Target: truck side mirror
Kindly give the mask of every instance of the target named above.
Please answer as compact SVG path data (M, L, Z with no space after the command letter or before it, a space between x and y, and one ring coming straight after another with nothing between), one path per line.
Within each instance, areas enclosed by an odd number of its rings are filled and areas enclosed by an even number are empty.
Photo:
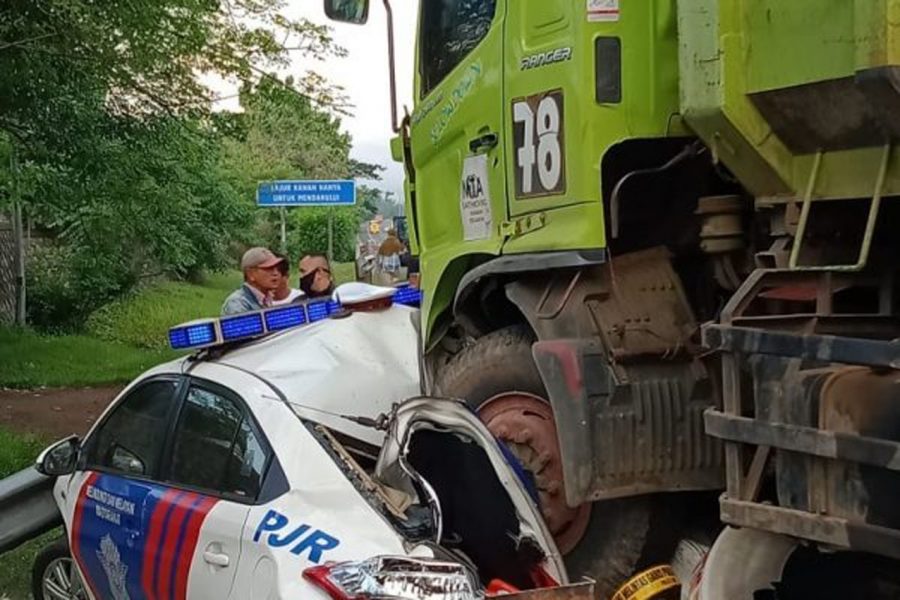
M336 21L355 24L366 24L369 10L369 4L368 0L324 0L324 4L325 12L328 18Z
M76 467L80 448L79 438L76 436L72 436L54 444L45 450L39 455L35 466L40 473L50 476L62 476L70 474L74 472Z

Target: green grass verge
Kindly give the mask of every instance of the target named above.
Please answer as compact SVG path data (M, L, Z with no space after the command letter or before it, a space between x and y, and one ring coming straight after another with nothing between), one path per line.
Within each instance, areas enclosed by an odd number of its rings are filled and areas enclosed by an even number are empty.
M16 434L0 428L0 480L24 468L33 463L37 456L47 445L47 440L31 435Z
M144 370L179 355L169 350L148 350L122 344L111 343L84 335L64 335L60 336L42 335L26 329L0 327L0 387L27 389L42 387L76 387L128 382Z
M167 330L176 324L204 317L218 316L225 298L240 284L241 276L237 271L227 273L210 275L202 284L169 281L149 286L128 297L101 308L88 319L87 327L88 333L101 339L151 349L163 349L167 347Z
M63 534L63 529L56 529L30 541L0 557L0 599L19 600L28 600L33 598L31 591L31 580L33 563L38 553L57 538Z
M199 318L218 316L225 297L240 285L241 273L235 271L227 273L212 275L199 285L182 282L166 282L147 287L132 296L103 307L93 314L88 321L88 333L102 339L144 348L163 349L167 344L166 332L173 325ZM342 283L354 280L355 276L353 263L340 263L333 266L336 283Z
M31 570L35 556L44 546L60 535L61 531L57 530L44 535L0 557L0 598L8 598L12 600L22 600L31 598L30 588ZM0 479L29 466L33 463L38 453L47 445L47 441L31 435L18 435L0 428Z

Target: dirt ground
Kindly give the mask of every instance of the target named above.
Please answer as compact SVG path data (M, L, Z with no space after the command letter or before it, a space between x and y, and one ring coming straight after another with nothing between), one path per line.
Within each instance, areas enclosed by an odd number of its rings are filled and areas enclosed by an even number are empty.
M116 387L66 389L28 390L14 390L0 389L0 427L20 433L32 433L48 439L58 439L74 433L82 436L122 388Z

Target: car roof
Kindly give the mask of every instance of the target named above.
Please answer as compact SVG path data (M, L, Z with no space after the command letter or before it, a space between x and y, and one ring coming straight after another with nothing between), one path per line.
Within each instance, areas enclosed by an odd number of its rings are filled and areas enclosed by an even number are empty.
M140 379L155 375L186 372L215 381L214 369L204 368L208 364L225 365L253 375L277 389L300 415L357 438L379 443L383 435L358 426L339 415L374 417L389 411L392 405L420 393L418 354L418 332L414 323L419 311L400 305L395 305L388 309L374 312L353 312L343 318L331 318L237 346L218 355L214 352L198 360L193 357L185 357L160 365L144 374Z

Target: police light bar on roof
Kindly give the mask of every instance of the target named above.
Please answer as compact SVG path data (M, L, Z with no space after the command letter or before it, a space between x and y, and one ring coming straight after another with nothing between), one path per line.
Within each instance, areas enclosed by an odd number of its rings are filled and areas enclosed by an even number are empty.
M342 310L342 303L332 300L321 300L304 304L294 304L231 316L198 320L179 325L169 330L169 342L171 347L177 350L200 349L243 340L247 340L312 323L326 319ZM393 293L393 303L416 307L421 304L422 294L420 290L409 287L400 287Z

